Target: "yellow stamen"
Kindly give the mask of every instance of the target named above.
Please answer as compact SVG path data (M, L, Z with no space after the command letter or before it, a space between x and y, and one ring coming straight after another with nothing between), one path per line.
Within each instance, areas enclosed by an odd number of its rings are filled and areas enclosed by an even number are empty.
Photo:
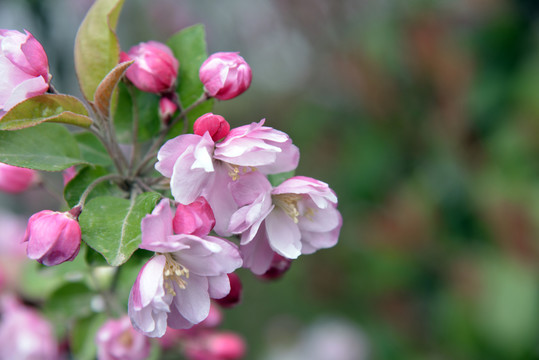
M172 281L176 283L180 289L185 289L187 285L187 281L185 280L189 278L189 270L185 267L174 260L171 254L167 253L163 253L166 259L165 267L163 271L164 280L168 280ZM165 281L164 283L166 291L175 297L176 293L173 286L169 281Z
M294 223L298 224L298 218L301 214L299 212L297 203L301 198L301 196L297 194L279 194L272 196L273 202L276 206L280 207L289 217L293 219Z

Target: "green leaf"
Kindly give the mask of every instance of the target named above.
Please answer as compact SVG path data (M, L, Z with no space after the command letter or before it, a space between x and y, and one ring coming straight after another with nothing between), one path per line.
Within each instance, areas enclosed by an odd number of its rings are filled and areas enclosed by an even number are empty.
M74 282L72 283L67 283L55 290L45 302L44 311L55 323L62 325L65 329L65 323L71 318L88 316L92 314L91 301L94 294L92 290L85 284L81 282Z
M80 153L78 145L72 134L62 125L45 123L41 125L15 131L0 131L0 162L6 163L12 165L39 170L50 171L60 171L78 164L85 163L80 157Z
M96 358L97 348L95 344L95 337L97 332L107 319L106 314L95 314L88 317L78 319L75 323L72 330L69 335L70 349L75 359L82 360L92 360Z
M86 204L79 218L83 239L90 247L102 254L110 265L119 266L127 261L140 244L141 234L141 221L144 216L152 211L161 196L156 193L144 193L130 200L107 196L94 198Z
M97 109L103 116L108 117L111 109L111 105L113 97L114 91L117 87L118 83L124 74L127 69L134 61L130 61L126 62L123 62L119 64L109 72L109 73L101 82L98 86L95 93L95 97L94 104Z
M102 167L85 166L77 174L66 186L64 190L64 197L69 206L73 207L77 205L83 192L85 191L92 182L99 178L109 174L109 171ZM121 197L127 195L113 183L109 181L104 181L95 187L90 193L87 198L87 201L93 198L101 196L110 196Z
M168 40L167 44L172 50L175 56L180 62L179 74L177 84L177 91L182 105L185 109L192 104L203 95L204 91L203 86L199 78L199 69L208 56L206 48L205 33L204 25L199 24L184 29L175 34ZM213 101L207 101L194 109L187 115L191 125L199 116L212 110Z
M294 176L295 174L295 170L292 170L292 171L275 174L269 174L267 177L273 187L275 187L279 185L286 180Z
M138 140L142 142L152 139L159 131L160 127L160 120L158 112L159 96L151 93L143 92L133 87L132 90L136 100L139 121ZM116 111L114 115L114 123L118 139L122 143L132 143L133 129L133 103L126 84L120 83L118 86L118 102Z
M17 130L30 127L35 126L44 122L55 122L69 124L84 127L88 127L92 124L92 120L88 116L87 108L77 98L67 95L45 94L30 98L18 104L8 111L0 120L0 130Z
M89 132L83 132L74 134L75 138L78 142L82 158L89 163L106 167L112 165L112 160L108 154L106 149L102 143L98 140L96 136Z
M80 86L83 94L88 100L92 101L97 88L101 82L114 67L118 64L120 48L118 42L115 32L118 19L124 0L96 0L88 12L78 31L75 42L75 67Z

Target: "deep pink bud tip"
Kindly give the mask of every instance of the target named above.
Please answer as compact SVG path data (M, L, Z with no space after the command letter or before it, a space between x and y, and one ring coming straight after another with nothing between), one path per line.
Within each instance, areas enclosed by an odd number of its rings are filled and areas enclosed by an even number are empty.
M228 295L220 299L215 299L216 302L223 307L228 308L233 307L237 305L241 302L242 288L242 284L239 276L234 273L229 273L228 276L230 283L230 287L231 289Z
M281 278L289 269L293 260L284 257L276 253L275 253L271 263L270 267L264 274L259 276L260 278L268 280L275 280Z
M193 126L194 132L197 135L203 136L205 132L208 132L212 138L214 142L216 142L226 137L230 131L230 125L222 116L211 113L207 113L198 118L195 122Z

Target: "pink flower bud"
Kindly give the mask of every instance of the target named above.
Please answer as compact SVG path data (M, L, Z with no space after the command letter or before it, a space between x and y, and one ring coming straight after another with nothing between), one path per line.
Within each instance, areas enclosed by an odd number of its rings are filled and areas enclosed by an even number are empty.
M0 113L7 111L20 102L28 98L45 93L48 89L51 76L49 73L48 60L45 52L42 46L29 32L25 31L25 34L15 30L0 29L0 75Z
M276 253L275 252L269 269L263 274L258 277L268 280L276 280L282 277L289 269L293 260L284 257Z
M218 52L210 56L201 66L199 72L199 77L205 88L207 94L220 100L227 100L238 96L248 89L251 83L252 77L251 69L244 59L240 56L238 52Z
M186 205L178 204L176 212L173 221L173 229L176 234L186 234L204 237L212 230L216 221L212 209L204 197L198 197L193 203Z
M81 230L78 222L76 219L77 214L73 215L69 212L57 212L49 210L44 210L31 216L28 223L23 242L28 242L27 251L27 256L47 266L53 266L68 261L72 261L77 255L80 249L81 237Z
M35 170L23 168L5 164L0 162L0 191L11 193L20 193L28 189L37 180L38 176L37 172Z
M220 299L215 299L216 302L223 307L228 308L233 307L239 304L241 300L242 288L242 284L240 278L234 273L229 273L228 276L230 283L231 290L230 290L229 294L224 297Z
M226 137L230 131L230 125L222 116L211 113L207 113L198 118L195 122L193 126L194 132L197 135L203 136L207 131L215 143L216 142Z
M244 339L235 333L229 332L213 333L215 332L210 332L203 334L197 339L185 343L185 354L188 359L193 360L236 360L240 359L245 355L246 347Z
M178 74L179 62L174 56L171 50L166 45L154 41L150 41L145 43L141 43L131 48L126 55L124 52L121 56L121 61L134 60L134 63L130 66L126 72L127 78L138 88L143 91L154 93L163 93L172 90Z
M168 124L174 114L178 109L178 108L175 103L168 98L166 97L161 97L160 101L159 102L159 116L163 123Z
M98 350L98 360L141 360L145 359L149 356L151 345L149 338L138 332L131 326L130 320L127 316L120 319L109 319L98 331L95 340Z

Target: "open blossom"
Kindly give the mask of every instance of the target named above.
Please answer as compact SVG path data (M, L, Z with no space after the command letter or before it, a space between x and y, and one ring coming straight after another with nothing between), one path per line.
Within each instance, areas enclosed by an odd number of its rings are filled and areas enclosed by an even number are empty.
M3 300L0 325L0 359L5 360L9 359L26 360L40 359L41 360L56 360L59 358L58 353L58 347L51 324L35 310L21 304L15 298L6 298Z
M264 119L259 122L232 129L222 141L216 144L207 131L202 135L191 134L181 135L166 142L158 153L158 161L155 167L162 175L171 178L171 190L175 200L183 204L188 204L194 201L198 196L203 196L207 199L215 213L220 214L216 219L215 231L222 236L230 235L227 229L230 217L237 209L229 188L230 184L237 180L243 175L249 172L256 171L266 174L272 174L290 171L296 168L299 160L299 151L287 134L269 127L264 127Z
M154 93L161 93L169 91L173 88L178 74L179 63L168 46L164 44L153 41L145 42L132 47L127 53L121 53L121 61L135 60L134 63L130 66L126 72L127 78L138 88L143 91Z
M260 174L255 172L244 176L232 185L232 192L237 203L241 207L231 217L229 229L232 233L241 234L241 249L244 261L244 266L250 268L256 275L263 275L271 266L275 253L289 259L295 259L301 254L310 254L321 248L326 248L336 245L342 223L341 215L337 209L337 197L327 184L311 178L298 176L286 180L276 188L272 188L268 180Z
M219 52L211 55L201 66L199 72L199 77L205 88L207 94L220 100L228 100L240 95L249 88L252 78L251 68L244 59L240 56L238 52Z
M31 169L23 168L2 163L0 163L0 191L10 193L20 193L28 189L31 185L35 183L38 177L37 171Z
M138 332L131 326L130 320L128 316L118 319L109 319L98 331L96 335L95 342L97 346L98 352L97 356L98 360L141 360L145 359L149 356L151 345L149 338Z
M156 252L155 256L146 263L140 272L130 293L128 312L134 327L146 335L152 337L160 337L165 333L167 326L177 329L185 329L206 319L210 309L210 298L222 298L230 292L230 284L227 274L242 266L242 262L238 247L229 241L208 235L199 236L188 234L175 234L173 228L173 216L168 198L163 199L150 214L142 220L142 240L140 248Z
M70 212L57 212L49 210L43 210L31 216L29 220L23 242L27 242L27 255L30 259L34 259L44 265L50 266L57 265L66 261L72 261L77 255L79 251L81 242L81 229L75 215ZM74 210L79 213L80 210Z
M48 60L45 52L41 44L26 30L24 34L15 30L0 29L0 116L18 103L30 97L43 94L48 90L51 77L49 73Z

